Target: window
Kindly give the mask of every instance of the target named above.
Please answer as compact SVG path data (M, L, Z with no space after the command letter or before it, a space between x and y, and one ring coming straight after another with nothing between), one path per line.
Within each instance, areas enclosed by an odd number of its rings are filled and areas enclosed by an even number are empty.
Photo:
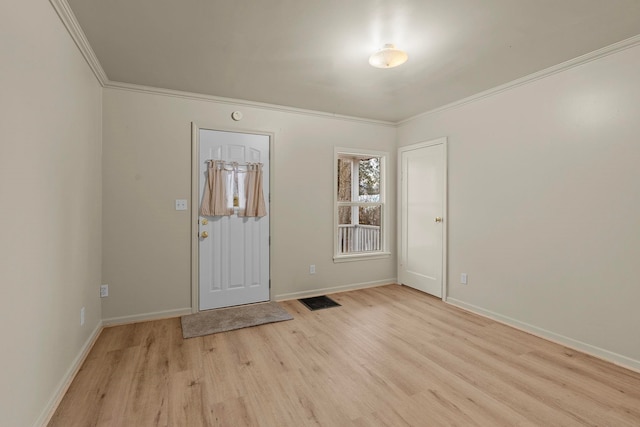
M335 246L334 261L342 261L369 258L374 256L389 255L386 249L385 228L384 223L386 214L385 209L385 163L386 153L365 151L351 152L344 149L336 149L335 162L335 187L334 201Z

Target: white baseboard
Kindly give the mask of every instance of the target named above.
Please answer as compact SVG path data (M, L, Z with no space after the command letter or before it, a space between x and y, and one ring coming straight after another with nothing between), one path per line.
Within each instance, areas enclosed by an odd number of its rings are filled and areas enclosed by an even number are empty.
M482 308L450 297L445 302L460 308L491 319L547 340L584 353L636 372L640 372L640 361L576 340L512 318Z
M34 424L34 427L39 426L46 426L50 420L72 382L99 336L103 328L103 323L100 321L87 340L63 377L59 383L49 401L40 415Z
M157 320L169 318L178 317L185 315L192 314L193 312L191 307L186 308L163 311L147 313L103 319L103 326L110 326L127 324L153 320Z
M362 289L397 283L397 278L391 278L382 280L337 286L328 288L318 288L304 291L274 295L272 299L276 301L282 301L303 298L311 297L328 294L353 290Z

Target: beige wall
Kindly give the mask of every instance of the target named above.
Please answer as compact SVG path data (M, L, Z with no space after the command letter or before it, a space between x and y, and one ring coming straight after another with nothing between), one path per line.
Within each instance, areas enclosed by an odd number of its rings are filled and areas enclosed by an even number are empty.
M508 91L456 108L420 117L400 125L398 133L400 146L443 136L449 137L449 297L451 301L640 369L640 341L638 337L640 289L639 283L640 225L640 143L640 47L635 47ZM459 285L461 272L469 273L469 285Z
M101 87L49 3L44 1L0 2L0 201L0 335L3 347L0 353L0 425L22 427L41 422L74 362L100 324L101 307L98 295L101 273ZM80 310L83 305L86 309L86 324L80 327Z
M296 113L110 88L104 91L104 116L103 282L110 284L110 296L103 300L103 317L110 321L122 321L155 313L176 314L191 308L190 261L190 211L175 211L175 199L191 199L191 121L204 128L273 132L275 136L272 170L271 219L271 274L273 298L286 298L360 283L394 281L396 276L395 257L381 260L333 264L333 146L375 149L389 152L390 224L395 222L395 128L390 126ZM244 120L235 123L230 116L235 109L244 113ZM309 264L316 264L317 274L309 275ZM395 238L391 238L390 246L395 249Z

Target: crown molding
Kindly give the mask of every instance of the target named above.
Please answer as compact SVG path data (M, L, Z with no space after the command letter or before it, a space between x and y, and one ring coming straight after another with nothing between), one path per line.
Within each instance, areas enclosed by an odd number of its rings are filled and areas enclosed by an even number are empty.
M640 44L640 35L635 36L523 77L445 105L410 117L396 122L363 118L279 105L181 91L110 81L95 54L67 1L68 0L49 0L102 87L174 97L223 104L256 108L318 117L331 118L354 122L373 124L391 127L397 127L411 121L465 105L536 81L587 63L638 45Z
M293 107L228 98L188 92L110 81L96 56L74 14L66 0L49 0L53 7L102 87L116 89L195 100L238 106L245 106L267 110L283 112L363 123L393 127L397 125L393 122L335 114L313 110L302 109Z
M346 121L373 124L389 127L397 127L395 122L349 116L319 111L259 102L195 93L147 86L113 81L109 81L104 84L105 88L151 94L193 100L222 104L237 106L242 106L261 109L309 116L338 119Z
M165 96L239 106L243 106L275 111L319 117L330 118L348 121L394 127L397 125L393 122L341 115L319 111L251 101L173 90L111 81L107 76L77 20L67 0L49 0L69 34L84 57L102 87Z
M106 74L97 58L86 37L67 1L68 0L49 0L58 15L75 43L99 82L103 88L109 80Z
M483 99L536 81L553 75L585 64L592 61L597 60L615 53L640 45L640 34L572 59L493 88L481 92L476 94L431 110L427 111L394 123L399 126L414 120L463 106Z
M68 32L80 51L102 87L116 89L187 99L230 105L251 107L260 109L327 118L392 127L396 126L395 122L356 117L336 114L319 111L237 99L152 87L126 83L110 81L96 56L74 14L66 0L49 0Z

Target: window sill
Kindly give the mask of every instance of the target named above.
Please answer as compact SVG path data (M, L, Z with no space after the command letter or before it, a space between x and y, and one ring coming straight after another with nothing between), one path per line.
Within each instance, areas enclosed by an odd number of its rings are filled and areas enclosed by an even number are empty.
M380 259L391 258L391 252L376 252L374 253L358 253L346 255L337 255L333 257L334 264L335 263L371 260Z

